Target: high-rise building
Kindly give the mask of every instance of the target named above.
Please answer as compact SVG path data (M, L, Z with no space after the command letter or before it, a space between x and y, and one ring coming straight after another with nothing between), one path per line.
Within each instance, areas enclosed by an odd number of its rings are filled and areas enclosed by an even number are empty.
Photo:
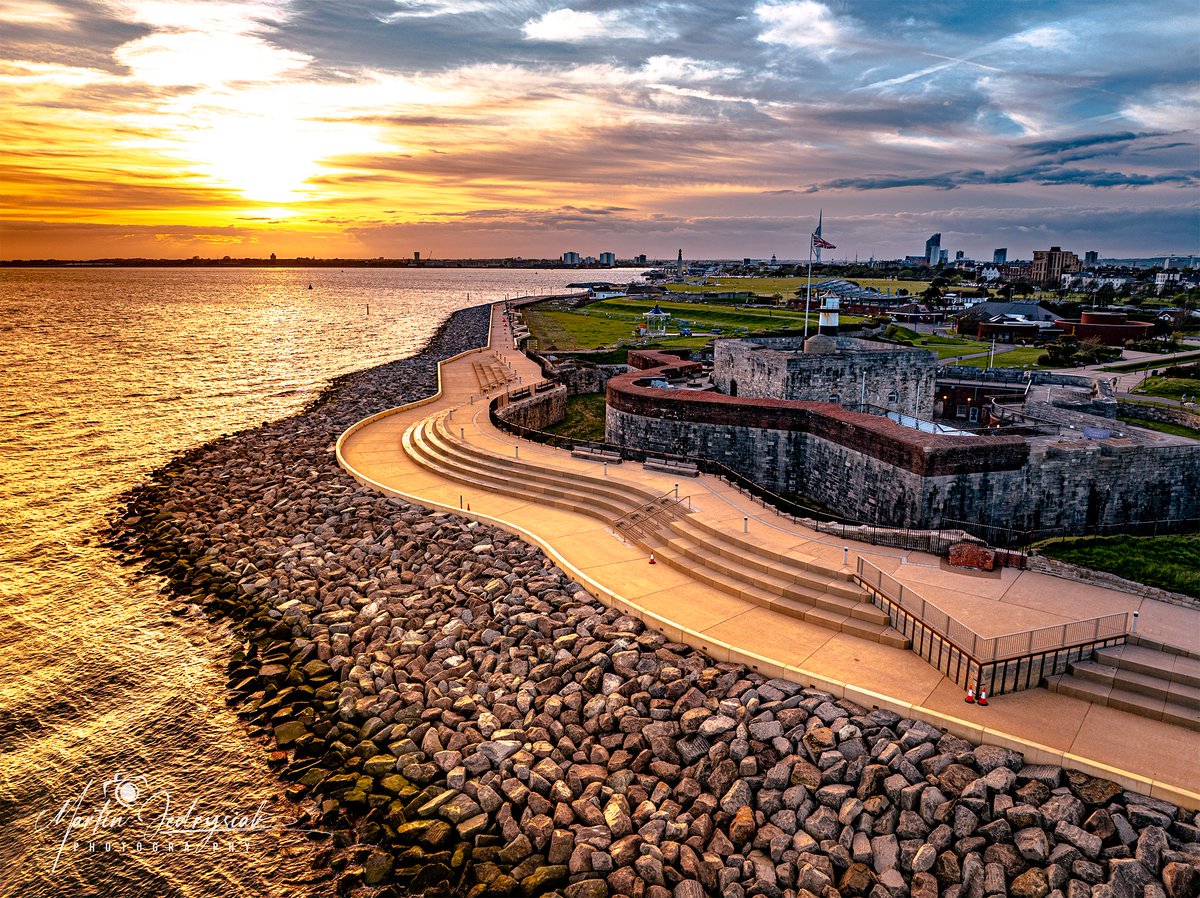
M1063 274L1081 271L1081 266L1079 258L1075 253L1063 250L1058 246L1053 246L1047 251L1034 251L1031 276L1034 284L1039 286L1056 288L1060 285Z
M961 250L955 252L955 261L958 262L963 261L965 257L965 252Z
M681 279L685 278L685 269L682 254L682 249L679 248L677 258L677 268L676 275Z
M581 255L577 252L569 251L562 254L562 261L564 265L577 266L581 264Z
M1007 248L996 248L993 253L993 265L1003 265L1007 263Z
M1098 263L1098 251L1086 251L1084 258L1084 266L1087 268L1095 267Z
M638 265L643 265L647 264L647 254L639 254L634 258L634 262Z
M944 265L948 262L948 249L940 249L938 252L938 263Z
M939 260L941 252L940 248L941 240L941 232L932 235L925 243L925 258L928 264L932 266L937 264Z
M604 266L611 267L615 266L616 260L615 254L611 252L601 252L599 256L599 265Z

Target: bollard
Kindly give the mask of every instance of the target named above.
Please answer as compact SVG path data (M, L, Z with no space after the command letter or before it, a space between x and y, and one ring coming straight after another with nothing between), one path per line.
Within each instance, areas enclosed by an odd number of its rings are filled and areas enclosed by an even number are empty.
M461 427L460 428L460 440L466 441L465 440L465 428Z
M1133 612L1132 633L1135 634L1137 633L1138 622L1139 618L1139 611L1135 610Z
M748 534L748 516L744 516L743 521L743 532Z
M462 493L461 495L460 493L460 501L459 506L460 504L460 510L462 510L464 506L463 497Z
M603 476L606 477L608 476L608 463L604 461L603 466Z
M448 411L447 420L452 420L453 418L454 409L452 408Z
M848 547L843 547L843 565L844 567L848 566Z
M473 393L470 397L470 404L474 404L475 399L475 395Z
M514 457L519 459L519 446L514 446Z
M678 500L678 490L679 484L676 482L674 485L674 498Z

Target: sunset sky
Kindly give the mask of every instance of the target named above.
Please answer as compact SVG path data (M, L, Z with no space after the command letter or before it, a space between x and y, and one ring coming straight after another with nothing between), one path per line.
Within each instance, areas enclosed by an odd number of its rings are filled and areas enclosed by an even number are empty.
M0 1L0 258L243 256L558 256L565 250L696 257L803 257L819 209L838 255L890 258L923 251L925 237L940 230L944 247L989 260L994 246L1022 259L1051 244L1114 256L1200 252L1200 15L1194 0L1035 2L1031 0L828 0L609 3L463 0L253 0L246 2L159 0Z

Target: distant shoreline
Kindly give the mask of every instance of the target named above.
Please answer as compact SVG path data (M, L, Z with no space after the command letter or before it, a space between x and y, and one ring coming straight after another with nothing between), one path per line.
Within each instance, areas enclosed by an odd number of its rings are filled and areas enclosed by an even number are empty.
M283 268L403 268L426 269L459 268L486 269L553 269L614 270L625 268L652 267L663 264L657 261L640 264L631 263L608 267L600 266L586 267L575 265L565 265L560 260L488 259L409 260L405 259L339 259L298 258L294 259L170 259L26 260L0 260L0 268Z

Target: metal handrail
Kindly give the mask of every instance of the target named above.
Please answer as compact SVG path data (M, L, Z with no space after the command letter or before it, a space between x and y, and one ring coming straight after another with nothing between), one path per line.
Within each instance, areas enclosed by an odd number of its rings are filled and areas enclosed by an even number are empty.
M940 608L860 556L857 565L857 578L878 595L917 618L970 657L978 664L1012 659L1039 652L1073 647L1110 640L1128 634L1128 612L1122 612L1050 626L989 637L984 637ZM885 578L896 586L890 591L884 583ZM867 576L871 571L875 582Z
M626 513L613 522L614 529L621 529L627 526L631 527L640 526L687 501L690 508L690 496L678 497L674 488L661 495ZM635 516L647 511L651 512L638 520ZM670 496L672 501L664 503L662 502Z

